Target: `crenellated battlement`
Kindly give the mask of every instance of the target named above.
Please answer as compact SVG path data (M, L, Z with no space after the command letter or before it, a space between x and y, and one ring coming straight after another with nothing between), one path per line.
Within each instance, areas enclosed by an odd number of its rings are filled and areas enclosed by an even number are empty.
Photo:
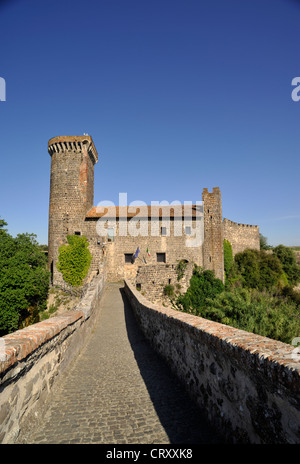
M95 165L98 161L98 154L91 137L92 136L84 135L82 136L61 136L55 137L49 140L48 145L48 151L51 157L55 153L59 153L72 152L81 153L85 148Z
M228 219L224 218L223 221L223 238L227 240L231 243L234 256L238 252L243 252L246 248L260 249L259 226L257 225L251 225L247 224L237 223Z
M223 220L223 224L229 225L235 227L233 226L249 228L253 228L258 230L259 228L259 226L258 225L254 225L239 223L232 221L228 219L224 218Z

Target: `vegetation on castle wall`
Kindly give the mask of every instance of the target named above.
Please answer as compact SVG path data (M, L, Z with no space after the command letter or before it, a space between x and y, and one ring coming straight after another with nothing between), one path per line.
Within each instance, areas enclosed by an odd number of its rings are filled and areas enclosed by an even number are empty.
M231 244L228 240L224 239L223 241L224 265L225 276L227 277L233 265L234 261L233 252Z
M89 244L85 236L73 235L68 235L67 238L68 244L62 245L59 249L59 253L57 265L57 269L61 272L66 283L74 287L78 287L82 285L84 278L87 276L92 259L92 255L88 248Z
M46 308L47 299L49 284L49 273L46 268L46 255L40 251L35 234L18 234L15 238L8 234L4 229L5 221L1 219L0 226L0 337L30 324L39 321L39 312Z
M291 282L296 283L300 281L299 268L290 255L286 248L281 245L274 253L270 254L263 250L246 250L235 255L229 271L227 261L226 282L224 286L220 280L215 278L212 272L203 270L196 266L187 292L172 301L175 309L191 313L211 320L287 343L292 343L293 339L300 336L300 293L293 289Z
M174 286L170 284L169 284L164 287L164 295L168 296L170 297L174 295Z
M180 260L177 265L176 268L177 275L177 279L178 281L183 278L184 275L186 270L187 264L188 264L186 260Z

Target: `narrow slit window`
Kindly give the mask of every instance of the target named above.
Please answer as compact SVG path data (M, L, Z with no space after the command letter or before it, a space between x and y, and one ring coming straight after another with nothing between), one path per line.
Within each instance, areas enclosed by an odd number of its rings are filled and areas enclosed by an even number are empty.
M113 242L114 240L114 229L112 228L108 228L107 231L107 238L108 242Z

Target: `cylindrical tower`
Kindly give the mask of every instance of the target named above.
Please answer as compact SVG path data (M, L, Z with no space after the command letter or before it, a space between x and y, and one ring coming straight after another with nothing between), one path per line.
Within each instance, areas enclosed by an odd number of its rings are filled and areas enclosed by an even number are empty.
M61 276L56 267L59 247L66 242L66 235L81 234L83 230L86 213L93 207L94 185L94 164L98 162L98 155L91 137L87 135L82 136L61 136L50 139L48 143L48 151L51 157L50 197L49 210L48 253L49 270L51 271L51 279L53 284L59 284L61 280Z

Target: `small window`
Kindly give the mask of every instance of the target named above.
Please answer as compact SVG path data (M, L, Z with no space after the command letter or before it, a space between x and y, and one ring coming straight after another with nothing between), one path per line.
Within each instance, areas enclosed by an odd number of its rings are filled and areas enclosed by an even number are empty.
M166 236L167 234L167 228L165 227L161 227L161 234L162 236Z
M191 235L191 226L186 226L185 229L185 234L187 235Z
M157 262L160 263L165 263L166 261L166 254L164 253L157 253Z
M74 233L75 235L79 235L80 237L81 233L80 231L75 231Z
M141 291L141 283L136 283L136 289L139 291Z
M133 253L131 253L127 254L129 253L125 254L124 253L125 263L132 263L132 261Z

